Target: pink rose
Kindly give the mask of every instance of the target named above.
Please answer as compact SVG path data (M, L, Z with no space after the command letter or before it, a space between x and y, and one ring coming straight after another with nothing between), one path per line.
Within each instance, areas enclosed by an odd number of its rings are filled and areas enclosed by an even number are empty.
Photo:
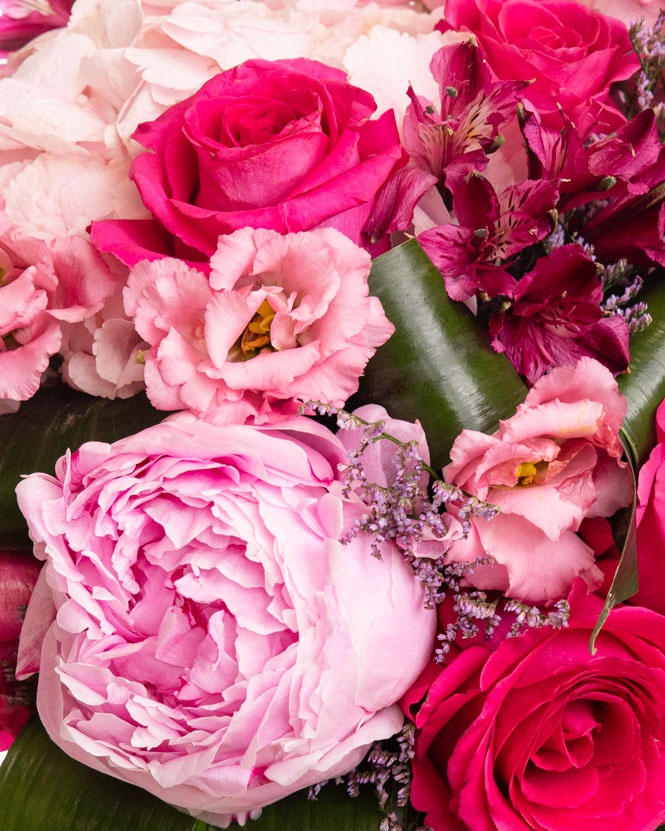
M452 446L450 464L443 470L445 480L482 499L499 506L500 514L490 522L473 517L468 538L453 542L447 557L456 562L473 561L489 554L495 563L477 566L468 580L480 589L499 589L512 598L532 603L552 603L566 594L573 578L581 575L594 587L603 580L592 549L575 533L586 516L609 516L632 500L632 478L627 463L621 461L622 449L618 434L627 406L610 371L591 358L582 358L575 367L558 367L539 379L512 417L500 423L499 430L491 436L465 429Z
M630 601L649 607L660 613L665 615L665 595L662 584L663 567L665 562L665 401L659 406L656 416L656 429L657 443L648 460L639 471L638 487L637 528L638 568L639 591Z
M51 29L66 25L70 15L73 0L18 0L0 0L0 50L12 51L18 49L33 38Z
M639 69L639 62L632 49L626 26L615 19L589 10L573 0L453 0L446 0L445 20L438 25L442 30L459 29L472 32L486 53L488 63L498 77L505 80L528 80L534 83L523 93L543 115L556 114L560 104L580 129L592 128L610 131L626 121L609 98L609 84L628 78Z
M97 312L113 289L113 278L106 265L90 243L82 238L71 237L47 243L27 236L0 210L0 398L16 401L27 400L38 390L42 374L48 366L50 357L59 351L62 341L61 324L81 321Z
M401 147L393 113L388 111L375 121L368 120L376 108L372 95L347 83L345 73L312 60L299 59L275 61L248 61L211 79L189 98L169 109L153 122L141 124L133 136L148 150L134 160L130 174L154 220L123 220L94 223L91 236L101 250L110 251L130 266L145 258L173 255L199 261L213 254L219 236L247 226L272 229L282 234L326 226L337 227L356 243L370 247L370 237L363 231L380 188L408 157Z
M18 485L19 503L28 520L38 555L47 561L27 614L21 642L22 674L35 669L33 647L48 626L41 653L38 704L41 719L53 740L76 760L141 787L214 825L231 815L252 811L310 784L341 774L358 764L372 741L395 734L403 720L396 702L422 670L432 646L436 614L425 609L422 586L394 544L385 543L380 561L371 556L370 539L362 534L346 546L337 541L366 508L356 496L344 497L336 466L345 459L344 448L334 434L310 419L300 418L276 427L216 426L183 415L113 444L89 443L58 461L56 478L35 473Z
M134 319L138 333L152 346L146 356L145 377L148 395L157 409L188 409L218 423L242 422L252 417L258 424L298 413L296 400L320 399L340 407L358 387L358 379L375 349L386 341L394 331L377 298L368 296L369 254L332 227L283 236L272 230L245 228L221 238L210 261L210 279L178 260L143 261L132 269L125 294L125 309Z
M583 583L573 592L568 628L554 630L550 627L528 630L519 637L488 642L458 640L444 669L430 668L429 683L407 694L406 704L413 704L426 692L424 703L415 717L417 730L411 798L415 808L427 812L426 823L436 831L627 831L651 831L665 820L665 638L665 618L644 608L614 608L597 640L597 655L589 654L589 638L603 602L596 596L585 596Z

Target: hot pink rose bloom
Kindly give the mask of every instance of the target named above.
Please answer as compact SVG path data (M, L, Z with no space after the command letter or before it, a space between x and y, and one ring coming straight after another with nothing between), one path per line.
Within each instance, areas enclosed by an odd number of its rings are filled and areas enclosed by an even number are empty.
M552 603L566 594L573 578L580 575L595 588L602 580L602 574L595 564L594 551L575 533L586 516L609 516L632 500L632 478L627 463L621 461L622 449L618 434L627 406L610 371L591 358L582 358L575 367L557 367L537 381L514 416L500 423L499 430L491 436L465 429L452 445L450 465L443 469L445 480L482 499L499 506L500 514L491 521L472 518L469 538L453 542L447 556L455 562L473 561L489 554L495 563L476 567L469 579L471 584L483 589L499 589L513 598L532 603Z
M581 129L592 126L597 130L601 127L608 132L626 121L612 102L608 94L611 83L626 79L639 69L639 62L632 49L626 26L615 19L589 10L573 0L446 0L445 19L439 26L445 31L452 28L473 32L485 52L489 65L498 77L505 80L530 80L534 83L523 93L543 115L556 114L560 104Z
M337 467L346 457L336 435L305 417L275 427L217 426L182 415L112 445L91 442L58 462L55 477L35 473L18 485L19 500L45 568L28 611L21 643L23 672L33 669L33 648L47 624L39 668L38 710L52 739L76 760L141 787L210 823L223 823L228 815L252 811L310 784L341 774L358 764L372 741L395 734L403 720L396 702L422 670L432 646L436 614L424 608L423 588L394 544L385 543L380 561L371 556L370 539L361 534L346 546L337 541L366 508L355 495L344 498Z
M112 252L128 265L169 254L200 261L214 253L218 236L246 226L267 228L283 233L335 226L356 243L370 247L370 237L363 231L379 191L391 174L406 163L407 155L401 147L393 113L388 111L376 121L369 120L377 105L370 94L347 83L345 73L314 61L300 60L250 61L214 77L191 97L167 110L157 120L140 125L133 137L149 150L135 158L130 174L154 220L101 222L93 224L92 235L100 250Z
M98 311L113 289L113 278L106 265L90 243L82 238L71 237L46 243L25 235L4 213L0 212L0 399L27 400L37 391L42 374L47 367L51 356L58 352L62 341L61 323L81 321Z
M220 239L210 263L210 278L174 258L140 263L131 271L125 295L125 309L134 319L137 331L152 346L145 358L145 378L148 396L157 409L188 409L218 423L242 422L252 417L258 424L296 414L299 400L322 400L340 407L358 387L358 379L374 351L390 337L394 328L384 315L379 299L368 296L369 254L332 228L283 236L272 230L244 228Z
M38 35L51 29L64 26L67 22L71 11L73 0L0 0L0 56L3 50L11 51L19 48Z
M426 823L436 831L651 831L665 820L665 719L665 618L644 608L614 608L598 639L596 656L589 654L589 638L603 602L596 596L584 596L584 583L570 597L571 613L567 629L535 628L513 639L468 642L459 638L444 669L430 666L429 683L417 686L406 697L407 706L427 695L415 719L417 730L411 798L416 808L427 812Z

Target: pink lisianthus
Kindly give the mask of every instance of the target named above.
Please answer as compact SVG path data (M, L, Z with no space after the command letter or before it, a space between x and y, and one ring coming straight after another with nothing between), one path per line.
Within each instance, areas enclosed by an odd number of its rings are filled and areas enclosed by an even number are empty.
M627 463L621 461L622 449L618 434L627 406L609 370L590 358L581 358L575 367L557 367L537 381L514 416L501 422L499 430L491 436L465 429L452 445L450 465L443 469L445 480L486 501L499 506L501 512L493 521L472 518L469 537L453 543L447 555L454 562L470 562L489 555L495 562L476 567L468 583L482 589L500 589L510 597L530 603L552 603L566 595L574 576L582 576L594 588L603 578L595 563L593 550L575 533L586 516L609 516L631 501L632 479Z
M579 580L569 597L570 615L566 628L538 627L508 640L498 631L491 640L458 638L443 668L432 663L402 702L417 725L411 801L417 809L426 812L426 824L436 831L530 831L548 829L569 831L651 831L665 820L665 795L662 785L665 775L665 618L645 608L614 608L597 639L597 654L589 654L589 639L603 604L596 595L586 596L586 586Z
M619 315L605 316L599 305L603 298L602 286L594 261L579 245L567 245L553 250L549 256L539 259L533 270L527 273L518 284L513 296L514 304L490 319L490 331L494 338L493 345L497 351L505 351L516 369L532 384L553 366L574 365L584 355L594 358L607 367L615 374L626 370L630 360L628 345L629 333L626 321Z
M639 69L639 61L632 49L626 26L615 19L590 10L572 0L446 0L445 19L438 26L444 31L452 29L472 32L485 52L490 66L497 77L506 80L524 80L534 82L524 93L544 117L557 116L558 106L562 107L581 128L591 125L608 133L626 121L609 97L609 88L613 82L627 79Z
M141 263L131 269L124 304L140 335L152 346L145 357L145 379L148 395L157 409L187 409L219 423L242 422L251 417L259 424L297 413L298 401L322 400L340 407L357 388L359 377L372 354L394 332L377 298L368 296L369 255L333 228L283 235L270 230L245 228L220 238L211 261L209 278L178 260L168 259Z
M4 213L0 213L0 399L27 400L38 390L42 373L47 367L51 356L58 352L62 342L61 324L69 322L81 321L98 311L113 289L113 277L103 260L88 241L77 237L65 238L48 243L26 236Z
M380 561L371 555L371 538L361 533L345 546L338 541L366 509L355 494L344 497L337 467L345 460L344 448L333 432L304 417L275 426L217 426L181 415L114 444L89 443L58 461L55 477L35 473L18 485L18 498L45 569L27 613L21 640L22 673L39 669L38 710L52 739L75 759L140 787L210 823L220 824L233 815L253 811L296 790L347 771L359 763L372 741L395 734L403 723L397 701L421 671L432 647L437 615L424 607L423 587L393 542L382 543ZM40 655L35 663L35 645L43 639Z

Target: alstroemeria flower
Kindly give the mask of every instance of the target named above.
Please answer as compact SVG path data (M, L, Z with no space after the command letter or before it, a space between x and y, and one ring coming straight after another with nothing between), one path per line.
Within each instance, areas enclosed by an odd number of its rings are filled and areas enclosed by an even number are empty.
M552 603L565 596L574 577L581 576L593 587L601 583L602 574L595 564L594 551L575 533L586 516L609 516L631 501L632 477L626 463L621 460L622 448L618 434L627 404L609 370L590 358L582 358L575 367L557 367L537 382L512 417L500 423L499 430L491 436L465 429L455 441L450 455L452 462L443 470L445 480L500 508L500 514L490 522L472 517L469 538L453 541L447 555L453 562L471 562L490 555L494 563L477 566L467 580L480 589L498 589L513 598L530 603Z
M418 239L432 261L442 273L448 294L454 300L465 300L479 290L484 290L490 297L500 294L513 295L517 281L505 270L509 260L526 247L544 238L550 232L551 224L546 212L555 207L558 196L557 184L553 181L527 181L508 187L498 196L488 180L477 174L472 174L466 177L454 176L450 184L453 195L453 207L459 225L449 224L438 226L421 234Z
M434 56L429 67L439 85L440 111L427 99L418 95L409 87L410 105L407 110L403 128L405 145L416 165L443 179L451 172L465 173L486 168L488 159L486 154L499 147L498 134L499 126L515 114L518 90L527 85L523 82L493 82L483 51L470 41L441 48Z
M579 245L567 245L553 250L549 256L538 259L534 268L520 280L513 296L514 304L491 318L490 325L494 348L507 354L514 366L532 385L552 366L573 365L584 355L597 359L615 374L626 370L630 360L628 347L629 333L626 321L619 315L605 316L599 305L604 294L594 261Z

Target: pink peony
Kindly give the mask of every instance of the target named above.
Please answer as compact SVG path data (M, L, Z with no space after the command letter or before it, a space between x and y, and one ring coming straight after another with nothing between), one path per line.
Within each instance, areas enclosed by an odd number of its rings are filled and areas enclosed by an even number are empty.
M387 112L375 121L368 120L377 107L371 95L347 83L345 73L319 63L300 59L277 61L250 61L214 77L191 97L169 109L155 121L140 125L133 137L148 149L134 160L130 174L154 220L94 222L91 236L100 250L112 252L127 264L172 255L199 262L214 253L218 237L243 227L266 228L283 233L333 225L353 241L368 248L374 244L364 229L380 189L406 161L407 155L401 147L393 112Z
M178 260L143 261L131 270L124 304L140 335L152 346L146 356L145 378L148 395L157 409L187 409L219 423L242 422L251 417L259 424L297 413L297 400L322 400L340 407L358 387L358 378L375 350L394 332L377 298L368 296L369 255L339 232L331 228L282 236L273 230L244 228L220 238L210 264L210 278Z
M433 642L436 614L424 608L423 588L394 544L384 543L381 561L371 556L370 539L361 534L346 546L337 541L366 508L356 496L343 497L337 467L345 458L342 444L330 431L305 417L274 427L216 426L182 415L111 445L92 442L58 461L56 478L35 473L18 485L18 498L45 569L27 613L21 644L22 673L34 670L34 648L47 626L39 666L38 710L51 739L77 760L139 786L210 823L224 822L229 815L253 811L298 789L348 771L359 763L371 742L399 731L403 718L395 703L423 669Z
M587 125L609 132L626 121L609 98L610 83L627 79L639 69L639 62L631 47L626 26L615 19L590 11L573 0L446 0L445 19L439 25L443 31L454 29L472 32L485 52L492 71L501 79L534 81L524 94L537 108L542 115L556 115L560 105L581 128Z
M444 470L445 480L482 499L499 506L501 512L494 520L472 519L469 538L453 542L447 556L454 562L473 561L488 554L495 563L477 566L469 579L470 584L482 589L499 589L512 598L532 603L552 603L565 595L574 577L583 576L592 587L599 584L603 576L595 564L593 550L575 533L586 516L608 516L631 502L632 478L627 464L621 461L622 449L618 433L627 405L608 369L590 358L581 358L575 367L557 367L537 381L514 416L500 423L499 430L491 436L465 429L452 445L451 462Z
M429 666L429 682L415 687L406 697L407 706L426 696L414 719L417 727L411 798L415 807L427 813L426 824L436 831L625 831L651 831L665 820L665 720L665 618L644 608L614 608L597 640L597 655L589 656L589 638L603 603L595 596L584 596L586 586L577 585L570 597L571 613L567 628L554 630L549 627L529 630L518 638L465 641L459 638L445 667Z
M4 213L0 212L0 399L27 400L35 393L51 356L58 352L62 341L61 324L83 320L98 311L113 289L113 278L103 260L88 241L75 237L57 240L49 244L25 235Z

